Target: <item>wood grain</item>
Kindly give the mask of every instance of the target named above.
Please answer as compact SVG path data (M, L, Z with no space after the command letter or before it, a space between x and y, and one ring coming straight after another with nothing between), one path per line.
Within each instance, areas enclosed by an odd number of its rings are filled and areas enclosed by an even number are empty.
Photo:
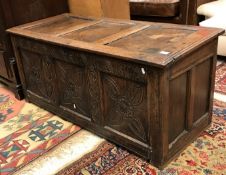
M23 24L56 15L68 12L68 7L67 0L0 0L0 82L3 83L11 89L15 94L18 99L22 99L23 97L22 87L19 76L18 69L9 35L7 34L5 30L11 27Z

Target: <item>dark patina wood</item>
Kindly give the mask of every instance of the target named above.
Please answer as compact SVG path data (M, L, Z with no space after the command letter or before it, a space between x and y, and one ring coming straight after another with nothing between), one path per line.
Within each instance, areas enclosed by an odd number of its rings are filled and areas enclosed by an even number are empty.
M11 37L20 71L26 99L83 127L118 144L147 159L158 167L162 167L188 144L197 137L199 133L211 123L211 117L216 58L217 36L223 32L222 30L187 26L106 19L89 19L76 17L69 14L65 14L10 29Z
M11 43L9 36L5 31L7 29L11 27L27 23L33 21L63 13L68 12L68 7L67 0L0 0L0 82L4 84L13 90L15 94L18 99L22 99L23 97L22 89L19 75Z

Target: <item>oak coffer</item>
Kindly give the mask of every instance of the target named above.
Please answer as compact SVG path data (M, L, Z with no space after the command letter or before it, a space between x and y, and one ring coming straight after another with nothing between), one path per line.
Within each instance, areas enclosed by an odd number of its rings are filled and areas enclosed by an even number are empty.
M189 143L205 128L211 123L211 118L216 59L217 37L224 30L170 24L152 23L124 20L80 18L67 13L58 16L38 21L10 29L11 37L15 51L26 99L103 137L112 141L149 160L156 166L161 167L172 158Z

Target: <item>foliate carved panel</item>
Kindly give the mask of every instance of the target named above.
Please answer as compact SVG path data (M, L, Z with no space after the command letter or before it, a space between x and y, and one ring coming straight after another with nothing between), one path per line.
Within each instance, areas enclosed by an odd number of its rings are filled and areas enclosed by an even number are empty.
M21 50L21 56L23 64L25 77L26 79L26 83L27 89L33 92L42 97L44 97L48 100L55 103L57 102L57 87L55 87L55 81L56 77L55 70L53 62L53 60L49 58L39 54L22 49Z
M147 109L147 92L146 85L142 83L138 83L128 80L111 76L103 73L102 79L104 92L104 107L105 111L104 113L105 125L124 134L137 139L143 142L147 143L148 139L147 132L148 134Z
M85 68L59 61L57 61L56 64L57 75L58 79L58 83L60 91L60 105L71 110L83 115L86 117L90 117L90 113L88 93L86 77Z

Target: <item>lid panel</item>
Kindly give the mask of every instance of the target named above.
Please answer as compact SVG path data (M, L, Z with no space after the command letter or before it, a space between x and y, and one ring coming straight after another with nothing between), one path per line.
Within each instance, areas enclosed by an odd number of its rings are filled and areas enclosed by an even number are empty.
M98 40L102 39L111 35L118 33L122 31L130 28L136 25L132 23L119 23L107 21L103 21L96 24L74 31L62 36L63 38L67 38L81 41L90 42L94 42Z
M178 47L180 47L183 40L190 35L196 32L196 30L183 29L177 28L163 28L160 26L152 26L148 28L131 35L125 37L108 44L110 46L118 47L123 48L127 50L134 51L134 50L150 54L166 54L166 55L174 52L178 50Z
M79 18L68 16L63 16L62 18L58 19L45 23L43 23L39 25L32 27L26 29L33 31L34 32L49 34L57 34L64 30L68 28L75 27L79 25L91 22L93 20L87 19Z

